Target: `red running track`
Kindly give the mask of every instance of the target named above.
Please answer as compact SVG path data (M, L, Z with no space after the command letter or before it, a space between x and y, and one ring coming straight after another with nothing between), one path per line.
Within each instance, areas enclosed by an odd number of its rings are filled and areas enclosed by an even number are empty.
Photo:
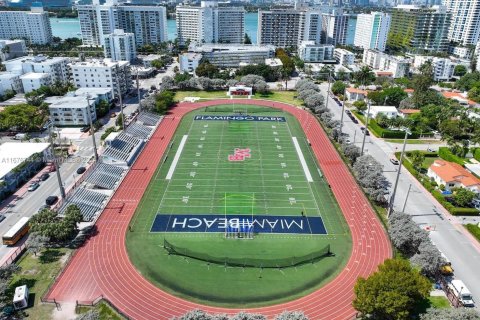
M349 319L356 315L351 303L354 298L353 287L358 277L367 276L376 270L378 265L391 256L392 252L389 240L380 222L356 182L313 115L306 111L290 105L264 100L229 100L225 99L195 103L180 103L165 117L139 157L109 202L106 208L97 222L98 235L90 239L75 255L46 296L46 301L69 302L90 302L102 295L131 319L166 319L183 314L192 309L201 309L213 313L235 313L241 310L212 307L190 302L162 291L142 277L129 260L125 244L127 228L136 208L184 114L194 109L213 105L237 103L270 106L287 111L297 118L310 142L324 175L329 183L350 228L353 243L351 256L345 268L329 283L315 292L291 302L247 310L271 317L286 310L302 310L311 320L324 319Z

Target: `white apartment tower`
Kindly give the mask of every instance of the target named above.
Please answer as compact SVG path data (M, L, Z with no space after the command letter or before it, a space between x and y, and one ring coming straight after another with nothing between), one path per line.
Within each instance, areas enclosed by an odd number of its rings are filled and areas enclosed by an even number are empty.
M382 52L385 51L386 43L390 26L391 17L388 13L378 12L373 12L369 14L359 14L357 17L357 21L354 41L354 45L366 49L371 49L378 50Z
M111 61L128 61L132 62L136 57L136 52L135 37L133 33L126 33L121 29L115 29L113 33L105 36L105 42L104 49L105 57L113 60Z
M335 45L344 45L347 43L347 39L348 23L350 16L343 13L343 9L337 8L328 13L322 13L322 31L321 43L326 44Z
M277 47L297 47L301 41L303 36L304 30L305 12L303 11L291 9L277 9L268 11L258 10L258 33L257 40L259 45L273 45Z
M6 61L3 63L7 71L21 75L28 73L50 74L53 82L59 81L60 82L69 82L69 73L68 64L71 59L64 57L48 57L41 55L31 56L22 57Z
M205 43L231 43L238 44L244 42L244 35L245 11L243 7L219 7L217 1L202 1L200 7L190 6L176 6L176 13L177 35L180 44L184 44L188 41L197 42L198 44Z
M119 91L123 94L127 93L131 88L132 84L130 69L130 63L127 61L119 61L115 62L110 59L102 59L100 60L96 60L81 62L77 62L70 65L72 81L77 88L112 88L115 97L117 97Z
M43 7L39 6L32 6L31 11L30 12L22 11L0 11L0 39L5 39L22 38L33 44L49 44L52 40L52 34L51 27L47 12L44 12Z
M443 0L443 5L447 6L447 11L451 12L452 16L448 36L448 40L465 45L474 45L480 41L480 0Z
M82 36L83 45L104 45L106 36L113 33L115 29L122 29L127 33L133 33L135 36L135 42L138 47L150 43L159 43L167 41L167 24L166 11L165 7L157 6L134 6L120 5L113 3L102 5L95 4L89 5L81 5L77 6Z

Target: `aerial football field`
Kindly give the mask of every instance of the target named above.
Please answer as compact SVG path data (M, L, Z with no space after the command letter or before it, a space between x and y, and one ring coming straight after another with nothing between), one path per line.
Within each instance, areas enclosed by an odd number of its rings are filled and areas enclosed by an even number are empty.
M351 253L351 239L348 227L332 193L322 174L298 121L289 113L266 107L230 104L198 109L184 116L143 197L131 222L126 243L130 259L140 273L155 285L177 296L210 305L233 307L245 307L262 306L294 299L314 291L324 285L343 269Z

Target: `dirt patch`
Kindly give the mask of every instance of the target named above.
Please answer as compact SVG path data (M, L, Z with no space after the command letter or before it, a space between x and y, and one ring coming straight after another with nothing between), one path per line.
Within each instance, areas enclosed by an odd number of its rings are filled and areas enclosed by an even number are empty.
M54 308L52 315L52 319L55 320L72 320L76 318L77 316L75 312L75 303L64 303L60 304L58 309Z

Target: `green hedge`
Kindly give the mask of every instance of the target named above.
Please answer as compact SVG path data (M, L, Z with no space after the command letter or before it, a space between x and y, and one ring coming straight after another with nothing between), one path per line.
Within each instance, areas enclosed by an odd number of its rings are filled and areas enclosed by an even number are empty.
M473 152L474 159L477 159L475 160L480 161L480 148L475 148L474 153Z
M465 162L463 159L453 154L448 147L440 147L438 153L439 157L447 161L452 162L459 164L463 166Z
M480 241L480 227L479 227L475 224L469 224L465 225L466 229L479 241Z
M454 215L460 215L475 216L479 215L479 211L477 209L473 208L466 208L454 207L451 212Z

